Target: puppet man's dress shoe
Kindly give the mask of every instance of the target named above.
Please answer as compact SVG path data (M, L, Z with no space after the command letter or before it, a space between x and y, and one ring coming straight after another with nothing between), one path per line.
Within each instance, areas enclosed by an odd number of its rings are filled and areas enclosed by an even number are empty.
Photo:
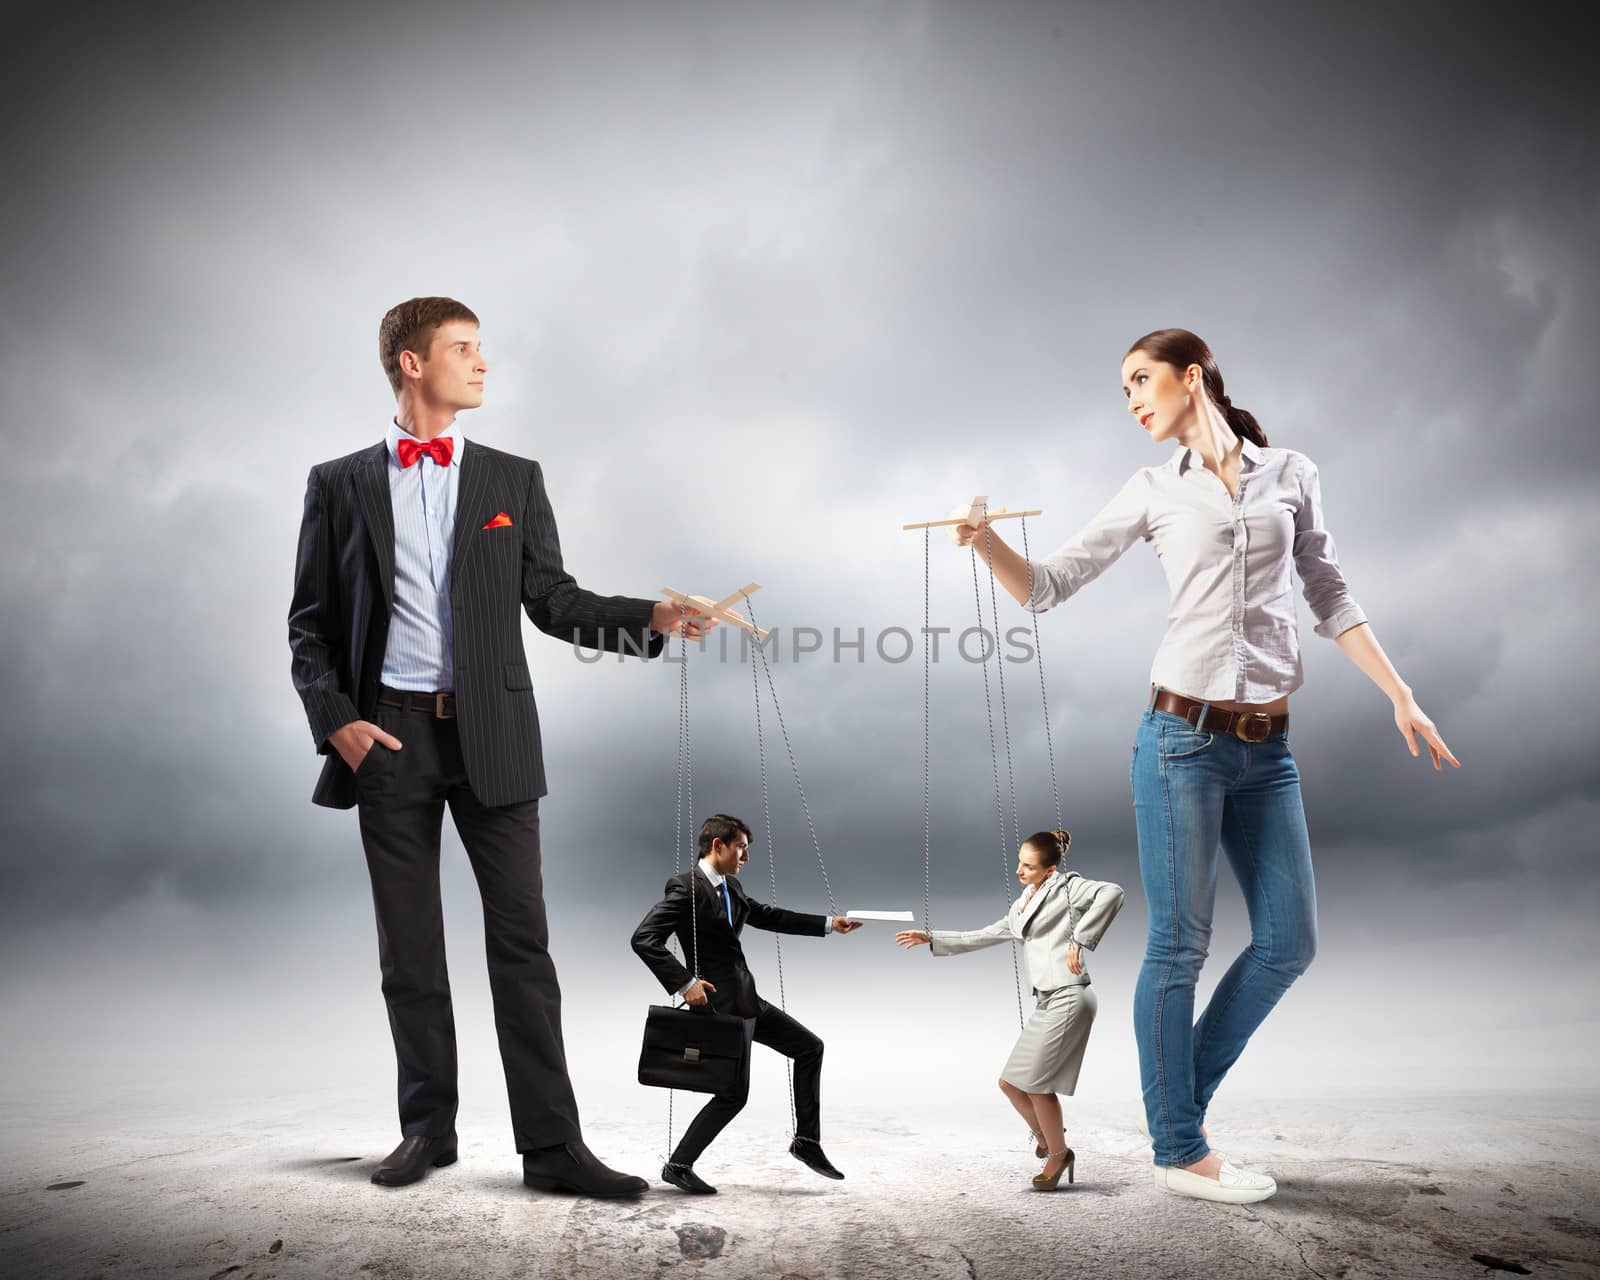
M644 1179L611 1169L603 1164L580 1139L523 1154L524 1184L534 1190L567 1192L598 1198L620 1198L640 1195L649 1187Z
M813 1139L802 1137L795 1137L789 1149L791 1154L820 1175L837 1180L842 1180L845 1176L831 1164L817 1141Z
M371 1176L371 1182L378 1185L394 1187L413 1183L423 1178L431 1168L447 1166L457 1161L457 1135L453 1132L438 1137L418 1136L407 1137L385 1158Z
M663 1181L690 1194L701 1195L717 1194L717 1189L704 1181L693 1171L692 1166L668 1162L662 1167L661 1176Z

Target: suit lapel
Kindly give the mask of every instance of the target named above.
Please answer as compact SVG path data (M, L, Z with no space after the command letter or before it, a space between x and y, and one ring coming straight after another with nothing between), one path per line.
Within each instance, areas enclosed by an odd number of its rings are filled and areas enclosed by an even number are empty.
M703 892L707 900L706 904L711 914L721 923L737 932L737 927L747 913L747 906L742 889L732 877L725 878L723 882L729 886L729 900L733 919L731 924L724 904L721 890L715 886L697 865L695 872L696 887Z
M491 462L482 449L474 446L471 441L463 441L451 555L450 577L452 589L459 579L460 567L471 547L481 533L483 502L490 478Z
M1042 902L1052 894L1059 891L1061 885L1065 880L1065 873L1057 871L1034 893L1021 914L1019 921L1019 932L1025 933L1029 922L1039 909Z
M388 449L386 442L380 442L369 454L364 465L356 468L353 474L353 482L365 527L378 565L380 582L387 606L393 606L395 559L395 536L391 494L387 472Z
M701 903L709 915L725 924L726 920L720 892L697 864L693 873L697 902Z

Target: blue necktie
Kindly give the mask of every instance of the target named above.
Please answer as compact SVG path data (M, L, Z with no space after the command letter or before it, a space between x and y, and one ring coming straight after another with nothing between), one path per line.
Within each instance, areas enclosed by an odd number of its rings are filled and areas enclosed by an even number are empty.
M728 922L731 928L733 922L733 918L731 906L731 900L725 879L719 886L724 903Z

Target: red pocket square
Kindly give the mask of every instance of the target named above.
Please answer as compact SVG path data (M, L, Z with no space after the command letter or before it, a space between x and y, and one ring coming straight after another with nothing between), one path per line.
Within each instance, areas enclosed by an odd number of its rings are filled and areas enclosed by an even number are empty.
M511 527L513 523L509 515L504 512L500 512L482 527L485 530L494 528L507 527Z

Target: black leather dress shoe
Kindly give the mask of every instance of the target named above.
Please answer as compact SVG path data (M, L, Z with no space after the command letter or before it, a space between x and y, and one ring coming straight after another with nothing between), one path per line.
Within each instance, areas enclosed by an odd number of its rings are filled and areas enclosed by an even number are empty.
M447 1166L457 1161L457 1135L453 1132L437 1137L419 1136L407 1137L383 1160L378 1168L371 1176L371 1182L377 1185L395 1187L413 1183L423 1178L431 1168Z
M645 1179L612 1170L597 1159L582 1141L574 1141L524 1153L524 1185L539 1191L561 1191L599 1198L616 1198L638 1196L648 1189Z
M845 1176L831 1164L817 1141L809 1138L796 1137L790 1145L790 1153L820 1175L837 1180L842 1180Z
M660 1175L664 1182L677 1187L690 1194L701 1195L717 1194L717 1189L704 1181L695 1173L690 1165L670 1163L664 1164Z

